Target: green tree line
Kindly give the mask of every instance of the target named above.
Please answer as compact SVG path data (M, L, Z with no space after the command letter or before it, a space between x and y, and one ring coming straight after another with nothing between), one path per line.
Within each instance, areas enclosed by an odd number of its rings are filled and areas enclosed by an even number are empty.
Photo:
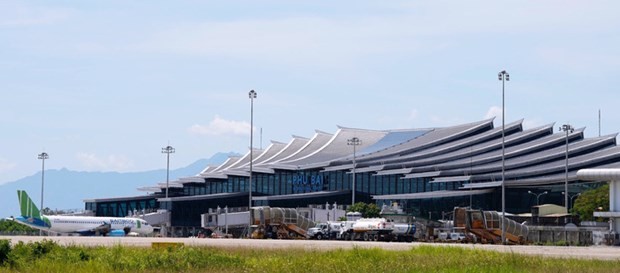
M26 226L18 223L14 221L5 219L1 219L0 222L0 232L4 233L23 232L33 232L36 230Z
M571 212L579 215L581 221L590 221L594 220L599 221L604 221L600 218L595 219L593 215L593 211L609 211L609 184L605 182L605 184L597 188L588 190L581 193L581 194L575 201Z

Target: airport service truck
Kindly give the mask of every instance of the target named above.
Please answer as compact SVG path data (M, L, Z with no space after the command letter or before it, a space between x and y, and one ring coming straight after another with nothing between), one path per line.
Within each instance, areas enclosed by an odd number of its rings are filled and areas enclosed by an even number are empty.
M341 231L344 226L343 222L335 221L329 221L325 223L319 223L314 227L308 229L307 234L307 239L315 239L320 240L327 239L329 240L340 239Z
M416 224L396 223L392 223L388 220L384 221L380 218L370 218L368 219L361 219L354 221L347 221L319 223L314 227L310 228L307 232L307 238L319 240L343 240L388 241L411 242L415 240Z
M362 218L351 223L346 223L341 231L341 237L347 240L381 241L390 241L392 237L391 235L394 229L393 223L388 221L384 218Z
M415 224L398 223L394 223L396 224L393 224L393 230L390 237L391 241L407 242L411 242L415 240L416 227Z

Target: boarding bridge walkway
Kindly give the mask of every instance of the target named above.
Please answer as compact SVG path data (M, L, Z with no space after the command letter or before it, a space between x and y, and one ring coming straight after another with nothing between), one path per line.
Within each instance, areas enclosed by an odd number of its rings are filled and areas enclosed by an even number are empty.
M141 215L135 215L132 217L138 217L146 221L152 226L160 226L170 222L170 218L171 214L170 211L163 210L159 210L159 211L153 213L149 213Z

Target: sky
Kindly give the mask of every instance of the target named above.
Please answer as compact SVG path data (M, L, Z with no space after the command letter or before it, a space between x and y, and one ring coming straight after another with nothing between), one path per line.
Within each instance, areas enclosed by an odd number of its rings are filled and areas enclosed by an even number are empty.
M502 104L502 83L496 75L503 69L511 75L504 92L506 123L524 119L525 128L554 123L558 127L566 122L577 128L586 127L586 138L620 132L620 114L617 91L620 81L620 22L617 18L619 1L360 1L253 1L139 1L36 1L0 0L0 119L2 147L0 151L0 185L36 173L42 168L38 153L48 152L45 169L130 172L166 168L166 158L160 148L170 145L177 149L170 159L170 168L178 168L220 152L245 153L249 148L251 89L259 93L253 102L254 146L266 148L272 140L288 142L292 135L311 137L316 130L336 132L338 126L372 129L430 128L456 125L496 117L495 126L501 126Z

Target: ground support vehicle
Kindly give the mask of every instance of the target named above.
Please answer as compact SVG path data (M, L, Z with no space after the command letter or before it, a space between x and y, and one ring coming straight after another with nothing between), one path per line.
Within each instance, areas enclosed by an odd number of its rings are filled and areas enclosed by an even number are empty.
M251 219L252 227L251 238L261 239L265 238L280 239L307 239L307 229L316 225L314 222L298 214L296 210L292 208L260 207L253 207L251 210Z
M501 221L505 222L505 233L506 243L511 244L525 244L527 236L529 231L527 226L510 219L504 218L496 211L490 211L474 210L456 207L454 213L454 228L461 228L465 230L465 234L473 234L472 238L475 238L476 242L481 243L486 243L501 244L502 242L501 238L502 232Z
M309 228L306 234L308 239L314 239L321 240L326 239L331 240L340 239L342 229L344 225L343 222L333 221L329 221L325 223L318 223L315 227Z
M396 224L393 224L393 230L390 235L390 237L391 241L406 242L411 242L415 240L416 226L415 224L409 224L400 223Z
M392 241L392 232L394 228L393 223L388 221L384 218L362 218L352 223L349 227L346 223L341 232L341 237L346 240L380 241Z

